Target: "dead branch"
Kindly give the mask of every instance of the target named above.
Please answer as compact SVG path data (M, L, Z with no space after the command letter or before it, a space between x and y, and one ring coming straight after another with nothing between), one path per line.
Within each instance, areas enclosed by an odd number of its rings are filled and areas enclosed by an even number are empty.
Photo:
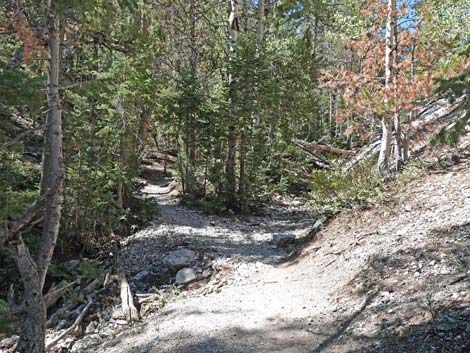
M59 187L63 178L63 174L57 177L53 185L30 206L19 220L15 222L13 222L7 231L4 235L0 234L0 245L2 245L17 235L20 231L31 223L36 215L43 209L50 198L55 194Z
M299 146L302 151L306 154L315 166L320 167L318 168L329 169L330 167L330 162L325 159L321 157L317 154L308 149L307 147L295 140L294 139L294 143L298 146Z
M88 295L87 298L88 303L87 304L74 322L69 328L65 330L55 338L46 344L46 351L48 351L55 345L64 337L72 333L80 324L83 320L88 311L93 303L93 301L91 295Z
M76 280L72 282L67 284L66 284L59 288L51 288L47 294L45 295L44 300L46 308L48 309L54 305L57 301L59 299L66 293L67 289L74 285L78 283L78 281Z
M11 140L5 143L1 144L0 143L0 148L2 149L10 146L15 144L15 143L29 134L38 130L41 130L47 127L48 125L49 124L44 124L30 129L22 133L21 133Z

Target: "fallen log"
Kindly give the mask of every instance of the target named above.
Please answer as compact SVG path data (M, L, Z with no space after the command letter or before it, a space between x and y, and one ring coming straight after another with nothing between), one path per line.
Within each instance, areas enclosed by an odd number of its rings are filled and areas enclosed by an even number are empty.
M368 158L371 157L379 152L381 140L380 142L380 139L375 141L369 145L362 148L359 153L358 153L352 158L346 162L342 169L342 173L346 173L350 170L356 165L363 160Z
M310 160L316 167L324 169L330 169L330 162L327 160L321 157L317 154L308 149L308 148L301 143L296 140L293 140L295 144L300 147L301 151L302 151L307 155Z
M407 134L408 138L404 140L404 146L406 153L418 150L418 148L412 148L409 144L410 140L416 140L419 135L427 134L430 132L425 128L431 126L439 126L438 131L441 131L453 123L465 117L465 112L457 114L468 100L468 95L464 95L452 101L444 97L434 97L417 111L409 123ZM360 162L373 156L379 152L380 148L380 137L377 137L372 143L364 147L354 156L345 163L342 169L343 174L347 172ZM434 128L430 130L436 130Z

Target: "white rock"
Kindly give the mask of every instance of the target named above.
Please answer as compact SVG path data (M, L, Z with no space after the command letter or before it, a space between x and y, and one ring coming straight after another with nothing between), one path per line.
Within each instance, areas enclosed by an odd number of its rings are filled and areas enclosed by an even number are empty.
M12 347L19 339L19 336L15 336L17 335L11 337L7 338L6 338L0 341L0 349L4 349Z
M193 281L197 278L197 276L193 269L189 268L183 268L177 272L175 279L175 283L178 284L185 284L189 283Z
M406 235L408 231L407 227L406 227L404 228L403 228L397 231L396 234L397 236L401 236Z
M163 260L165 266L174 271L176 271L182 268L187 267L194 261L196 260L196 256L195 252L187 249L181 248L183 249L178 249L168 254Z

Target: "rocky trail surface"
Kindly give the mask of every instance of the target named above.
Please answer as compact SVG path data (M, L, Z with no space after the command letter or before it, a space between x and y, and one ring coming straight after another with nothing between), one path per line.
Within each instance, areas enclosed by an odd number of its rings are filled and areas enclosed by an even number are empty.
M279 203L262 216L245 219L210 217L178 205L168 186L147 185L147 196L156 198L161 206L161 217L154 224L131 237L126 244L126 269L133 278L132 284L139 292L139 283L168 267L168 255L177 250L190 251L186 271L192 272L191 277L183 276L183 282L188 281L182 296L149 315L141 322L106 340L95 351L102 353L213 353L280 352L284 353L349 352L470 352L470 165L467 159L444 170L425 173L396 188L389 203L363 211L352 211L339 215L320 231L312 242L296 258L288 257L290 238L279 238L279 234L293 234L298 238L305 234L316 218L300 205L290 206ZM166 274L171 282L176 270L186 264L179 264Z

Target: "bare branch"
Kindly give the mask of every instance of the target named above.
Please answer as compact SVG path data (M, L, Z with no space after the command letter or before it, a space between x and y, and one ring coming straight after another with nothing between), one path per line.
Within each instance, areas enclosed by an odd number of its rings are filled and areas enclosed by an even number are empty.
M18 221L12 223L10 229L7 229L7 233L3 235L0 235L0 245L2 245L6 242L10 240L33 221L34 217L38 214L40 210L44 208L47 202L56 192L60 185L64 175L62 174L57 177L53 185L30 206L23 215Z
M49 124L44 124L39 126L38 126L28 130L18 135L10 141L7 142L0 145L0 149L1 147L2 149L10 146L13 145L21 139L33 132L39 130L41 130L47 127L48 125Z
M69 328L65 330L55 338L48 342L46 346L46 351L48 351L54 346L64 337L72 333L76 328L83 320L88 311L93 303L93 301L91 295L88 295L87 298L88 303L87 304L75 321Z

